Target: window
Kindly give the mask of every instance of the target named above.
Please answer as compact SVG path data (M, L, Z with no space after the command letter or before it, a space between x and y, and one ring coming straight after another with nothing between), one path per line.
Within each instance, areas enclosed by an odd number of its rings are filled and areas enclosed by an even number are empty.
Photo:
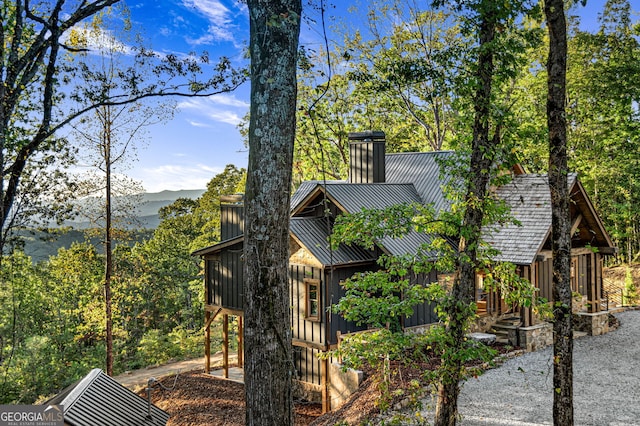
M304 281L306 289L305 302L306 300L305 315L306 320L320 321L320 281L316 279L305 278Z

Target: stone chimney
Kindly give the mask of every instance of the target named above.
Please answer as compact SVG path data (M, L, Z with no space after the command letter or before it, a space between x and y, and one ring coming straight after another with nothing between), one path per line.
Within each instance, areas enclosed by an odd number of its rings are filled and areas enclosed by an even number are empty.
M243 194L237 194L233 195L224 195L220 197L220 209L221 237L221 241L225 241L227 240L243 234L244 228L244 198Z
M349 181L352 183L381 183L385 182L385 133L381 131L369 131L348 133L350 154Z

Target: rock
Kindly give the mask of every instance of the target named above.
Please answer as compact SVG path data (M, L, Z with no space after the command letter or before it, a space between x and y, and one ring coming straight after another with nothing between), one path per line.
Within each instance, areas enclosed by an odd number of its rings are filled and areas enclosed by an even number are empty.
M475 332L476 333L471 333L467 335L467 338L483 343L486 345L493 345L496 341L496 335L494 334Z

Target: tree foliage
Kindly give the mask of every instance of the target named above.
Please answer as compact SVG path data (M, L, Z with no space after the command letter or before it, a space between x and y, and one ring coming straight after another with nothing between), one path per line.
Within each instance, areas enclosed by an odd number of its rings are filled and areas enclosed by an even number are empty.
M54 160L66 158L68 147L66 141L55 136L60 129L98 107L124 105L155 96L205 96L231 90L245 80L245 72L232 67L227 57L214 64L207 53L180 58L174 55L160 56L146 46L129 45L126 52L131 58L127 65L115 71L97 69L79 53L88 36L76 26L119 0L32 2L19 0L4 2L1 9L2 31L0 106L0 227L2 231L1 247L14 226L26 217L25 206L38 207L40 211L46 212L60 204L56 194L44 190L60 188L38 185L41 180L29 181L40 176ZM148 70L154 78L146 80L144 70ZM104 81L110 81L109 91L105 91Z
M0 268L0 396L0 403L32 403L39 399L53 394L82 377L92 368L104 367L106 354L105 307L103 292L105 258L91 242L83 242L61 249L46 261L35 264L20 251L4 256ZM201 331L204 300L200 260L191 256L195 240L199 238L206 221L219 222L219 213L202 218L199 212L220 195L234 193L243 176L243 171L229 165L226 170L212 179L205 194L197 200L181 199L161 210L161 223L150 238L132 246L123 241L116 245L113 253L114 271L112 277L113 301L114 374L167 361L171 358L191 358L201 355L204 341ZM216 236L199 240L206 245L217 242Z

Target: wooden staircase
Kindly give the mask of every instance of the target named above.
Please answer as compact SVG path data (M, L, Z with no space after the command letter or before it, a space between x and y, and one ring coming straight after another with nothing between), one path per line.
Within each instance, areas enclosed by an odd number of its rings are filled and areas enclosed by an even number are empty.
M520 317L514 317L510 317L504 318L494 324L492 328L491 333L496 335L496 342L507 344L516 345L517 343L516 341L512 341L509 337L511 334L515 338L517 331L517 329L521 326L522 322Z

